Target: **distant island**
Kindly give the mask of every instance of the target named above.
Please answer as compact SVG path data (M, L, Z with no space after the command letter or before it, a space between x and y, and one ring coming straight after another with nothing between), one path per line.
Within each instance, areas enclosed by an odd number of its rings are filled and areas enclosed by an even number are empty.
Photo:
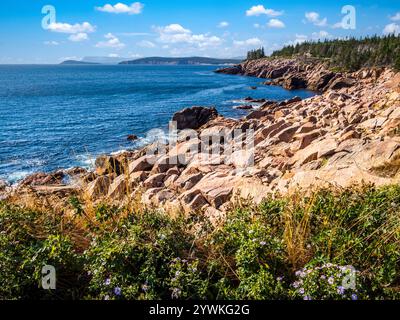
M126 58L119 58L97 57L86 57L81 60L66 60L59 64L64 65L88 65L111 64L120 64L124 65L128 64L141 65L228 65L237 64L241 63L244 59L238 58L224 59L201 57L151 57L143 58L132 60L126 60Z
M120 62L120 64L136 64L159 65L211 65L232 64L237 64L242 61L239 59L222 59L202 57L182 57L178 58L168 57L146 57L148 58L134 59L136 60L126 61Z
M61 61L60 65L99 65L100 63L89 62L76 60L67 60L62 62Z

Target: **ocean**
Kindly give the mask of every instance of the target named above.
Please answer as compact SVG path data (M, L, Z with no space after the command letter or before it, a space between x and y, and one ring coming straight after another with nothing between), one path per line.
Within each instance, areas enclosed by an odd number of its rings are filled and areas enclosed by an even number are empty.
M217 66L182 66L82 65L78 66L64 65L0 65L0 179L14 183L35 172L43 171L48 172L59 169L77 166L92 167L96 156L140 147L147 142L145 138L150 130L158 128L165 129L174 112L190 106L215 106L219 113L227 117L239 118L247 114L247 111L234 109L247 96L277 100L284 100L297 95L305 99L315 94L306 90L289 91L280 87L260 85L263 79L249 77L233 76L213 73ZM135 142L129 142L126 137L130 134L134 134L142 138ZM257 86L258 90L252 90L250 86Z

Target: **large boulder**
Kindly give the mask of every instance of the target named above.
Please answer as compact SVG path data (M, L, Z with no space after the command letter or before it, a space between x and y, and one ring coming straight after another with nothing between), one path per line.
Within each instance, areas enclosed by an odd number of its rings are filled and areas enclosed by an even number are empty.
M217 111L214 107L210 108L197 106L196 107L188 108L175 113L173 116L172 121L175 121L177 124L177 130L190 129L197 129L204 125L211 120L216 118L219 115Z
M62 184L65 174L63 171L56 171L58 172L49 173L45 173L41 172L33 174L24 179L20 184L20 186L37 186L54 185L58 185Z
M123 167L121 163L115 157L109 156L105 156L105 155L97 158L95 162L96 169L96 173L99 175L105 175L114 173L118 176L122 174L123 172Z
M338 78L338 79L331 81L333 82L329 85L329 89L332 90L338 90L351 87L355 85L356 81L355 79L347 78Z

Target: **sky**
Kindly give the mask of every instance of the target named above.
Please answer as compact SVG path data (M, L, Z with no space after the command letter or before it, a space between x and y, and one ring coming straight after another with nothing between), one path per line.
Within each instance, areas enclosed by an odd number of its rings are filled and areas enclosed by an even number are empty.
M267 54L286 45L321 39L343 38L351 36L381 35L400 32L400 0L341 0L309 1L287 0L275 1L243 0L141 0L137 2L130 0L2 0L0 15L0 64L28 64L57 63L69 59L81 59L86 56L122 57L131 59L150 56L201 56L227 58L244 56L248 50L264 46ZM342 13L344 5L347 9Z

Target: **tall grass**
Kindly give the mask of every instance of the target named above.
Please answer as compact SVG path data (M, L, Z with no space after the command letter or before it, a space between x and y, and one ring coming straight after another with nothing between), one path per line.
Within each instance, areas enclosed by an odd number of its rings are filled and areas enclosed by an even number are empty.
M237 199L228 213L225 222L215 227L200 213L171 215L157 210L144 208L139 197L129 197L124 206L116 206L106 199L100 203L94 203L83 195L75 195L61 206L51 206L55 198L48 202L26 201L17 205L13 202L0 202L0 282L5 284L0 288L0 298L7 299L27 298L32 299L176 299L349 299L354 297L368 299L396 299L400 297L400 187L396 185L381 188L365 185L341 190L321 189L307 195L300 193L284 196L266 195L264 202L256 207L249 199ZM43 264L55 265L60 286L55 292L40 290L41 268ZM357 287L344 290L339 284L348 265L357 270Z

